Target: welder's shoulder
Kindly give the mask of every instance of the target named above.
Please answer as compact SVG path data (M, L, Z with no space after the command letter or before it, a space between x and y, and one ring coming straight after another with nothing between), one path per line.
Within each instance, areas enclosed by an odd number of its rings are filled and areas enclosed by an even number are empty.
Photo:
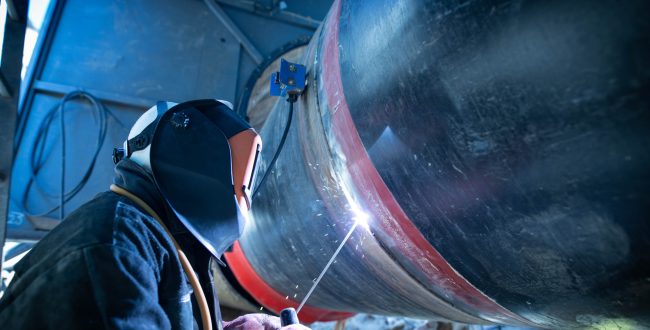
M49 263L53 263L60 259L77 251L97 246L104 246L113 249L127 250L148 262L155 268L163 267L158 262L166 258L173 250L173 245L160 225L152 218L133 205L131 201L112 192L105 192L98 195L92 200L83 205L73 212L58 226L39 242L25 258L16 267L17 272L31 268L45 260Z
M32 249L15 267L15 275L0 302L0 329L83 328L97 328L110 327L105 324L107 317L114 317L112 305L119 306L125 299L143 309L148 303L153 310L160 311L152 302L156 301L142 293L156 292L156 287L170 267L165 266L172 256L173 246L158 223L120 196L107 192L99 195L72 213ZM152 322L167 322L155 312Z

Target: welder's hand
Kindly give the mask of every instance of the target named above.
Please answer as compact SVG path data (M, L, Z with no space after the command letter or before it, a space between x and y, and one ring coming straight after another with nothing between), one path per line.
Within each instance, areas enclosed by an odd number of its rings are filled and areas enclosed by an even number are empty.
M309 328L299 324L281 327L280 319L277 317L265 314L257 313L255 314L247 314L239 317L234 320L226 322L226 321L223 322L224 330L309 330Z

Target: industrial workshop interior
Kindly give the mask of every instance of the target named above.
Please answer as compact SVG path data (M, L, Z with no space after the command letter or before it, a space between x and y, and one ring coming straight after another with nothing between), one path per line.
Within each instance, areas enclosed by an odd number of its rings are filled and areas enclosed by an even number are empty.
M405 330L650 329L650 0L0 0L0 230L1 244L0 329Z

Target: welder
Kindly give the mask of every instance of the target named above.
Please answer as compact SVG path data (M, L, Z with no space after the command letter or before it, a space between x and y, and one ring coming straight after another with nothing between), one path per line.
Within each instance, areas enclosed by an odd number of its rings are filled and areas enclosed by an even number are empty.
M212 100L198 100L179 104L160 102L142 115L133 126L123 147L114 152L115 178L110 190L102 193L73 212L33 248L15 267L15 275L0 302L0 329L95 329L99 328L136 329L280 329L279 318L263 314L248 314L229 322L222 322L216 290L213 286L211 267L242 233L252 203L250 190L253 183L254 170L261 147L261 139L251 127L231 110L227 102ZM307 329L301 325L289 325L281 329Z

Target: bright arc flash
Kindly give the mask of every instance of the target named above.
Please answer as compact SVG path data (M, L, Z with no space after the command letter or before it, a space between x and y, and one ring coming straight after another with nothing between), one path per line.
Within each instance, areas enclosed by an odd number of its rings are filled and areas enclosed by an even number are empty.
M369 232L370 228L369 223L370 215L362 210L360 206L345 187L342 187L342 190L348 202L350 207L350 211L352 211L353 215L352 219L355 220L355 226L359 225Z
M358 210L360 211L354 213L356 214L354 218L354 219L357 224L365 229L365 230L370 231L369 220L370 216L366 213L365 212Z

